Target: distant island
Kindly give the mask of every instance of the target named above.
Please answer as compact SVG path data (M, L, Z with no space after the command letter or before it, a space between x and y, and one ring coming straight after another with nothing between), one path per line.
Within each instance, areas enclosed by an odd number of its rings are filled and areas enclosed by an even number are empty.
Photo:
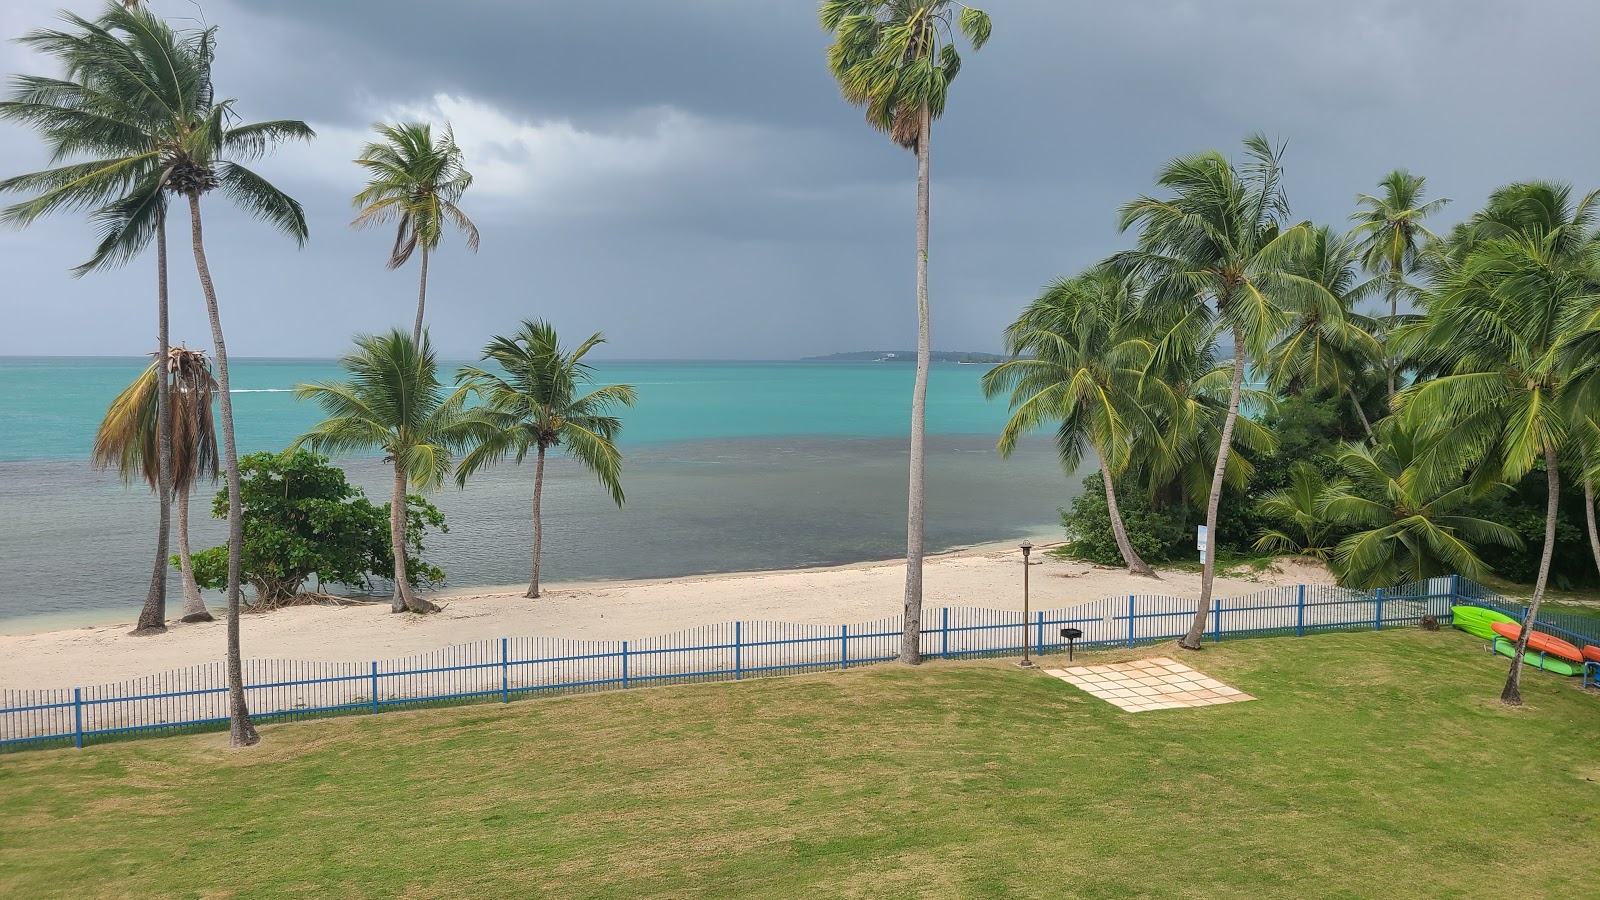
M839 353L822 356L806 357L801 361L821 361L825 362L858 361L895 362L916 363L916 350L900 350L898 351L862 351ZM994 354L973 352L933 351L930 358L935 362L948 362L968 364L995 364L1006 362L1010 357Z

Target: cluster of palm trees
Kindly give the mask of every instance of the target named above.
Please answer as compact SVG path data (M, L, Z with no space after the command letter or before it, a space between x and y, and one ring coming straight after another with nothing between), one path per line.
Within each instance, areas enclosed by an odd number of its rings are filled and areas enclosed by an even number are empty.
M1252 135L1242 164L1213 151L1172 160L1158 176L1164 195L1141 197L1122 207L1121 227L1137 232L1136 244L1076 277L1052 282L1006 332L1014 359L991 370L982 382L989 396L1009 395L1014 410L999 444L1006 454L1027 431L1053 424L1062 461L1071 469L1092 449L1100 467L1116 543L1130 572L1154 575L1128 541L1116 497L1118 480L1129 473L1151 495L1173 486L1203 504L1213 547L1224 486L1247 484L1252 469L1241 457L1273 451L1275 440L1240 407L1266 411L1283 394L1318 394L1350 403L1366 438L1340 446L1332 461L1339 474L1328 479L1306 460L1291 468L1288 487L1256 500L1260 511L1282 525L1258 536L1259 549L1323 556L1345 584L1376 587L1453 572L1480 577L1488 571L1475 549L1486 544L1521 545L1512 529L1473 514L1473 505L1541 469L1548 486L1545 536L1528 616L1536 616L1549 579L1562 471L1582 481L1593 523L1593 483L1600 473L1600 194L1576 198L1566 185L1538 182L1512 184L1494 192L1486 206L1442 238L1426 230L1422 221L1445 201L1425 202L1425 179L1398 170L1384 179L1380 196L1361 195L1351 234L1292 220L1282 183L1281 148ZM1181 645L1197 650L1211 599L1217 553L1205 554L1199 610ZM1523 632L1502 699L1518 704ZM1356 305L1369 298L1387 301L1387 315L1362 316ZM1600 568L1600 538L1590 524L1590 541ZM1232 350L1219 365L1217 347Z

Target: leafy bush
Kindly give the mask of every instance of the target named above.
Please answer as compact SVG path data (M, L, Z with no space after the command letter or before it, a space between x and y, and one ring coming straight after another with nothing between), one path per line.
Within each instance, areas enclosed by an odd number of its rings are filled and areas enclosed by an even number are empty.
M393 572L393 557L390 545L389 504L374 505L326 458L305 451L251 454L240 461L244 540L241 577L255 589L255 607L275 607L295 600L313 575L322 583L370 588L373 576ZM442 513L420 496L409 496L406 540L408 569L413 586L442 583L446 573L423 560L423 537L429 528L448 532ZM193 555L196 582L206 588L225 588L227 576L227 546L218 546ZM213 516L227 518L228 494L226 486L214 497Z
M1180 504L1156 510L1140 492L1130 486L1118 485L1118 503L1130 543L1142 559L1151 564L1169 562L1180 552L1186 529L1188 508ZM1064 548L1068 556L1103 565L1121 566L1125 564L1115 540L1101 476L1097 473L1084 479L1082 494L1074 500L1071 509L1061 511L1063 525L1069 537L1069 544Z

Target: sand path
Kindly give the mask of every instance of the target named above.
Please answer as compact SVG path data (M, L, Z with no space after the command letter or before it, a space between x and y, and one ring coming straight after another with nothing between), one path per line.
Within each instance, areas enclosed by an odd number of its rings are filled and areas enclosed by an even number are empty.
M447 608L429 617L389 614L387 605L354 607L302 607L244 617L242 638L247 657L327 661L362 661L402 656L464 642L511 636L599 639L639 639L711 623L766 620L829 625L862 622L900 613L904 564L891 561L806 570L742 573L664 580L550 585L539 600L524 599L519 588L460 590L436 596ZM127 624L0 637L0 688L21 689L87 686L221 659L226 627L221 623L175 624L165 636L129 637ZM1020 553L1013 544L930 557L925 574L925 605L1021 608ZM1128 575L1125 571L1054 559L1035 551L1030 591L1034 609L1059 608L1130 593L1197 597L1199 573L1164 571L1160 582ZM1281 584L1332 584L1330 574L1319 566L1289 560L1268 572L1217 578L1216 596L1234 596Z

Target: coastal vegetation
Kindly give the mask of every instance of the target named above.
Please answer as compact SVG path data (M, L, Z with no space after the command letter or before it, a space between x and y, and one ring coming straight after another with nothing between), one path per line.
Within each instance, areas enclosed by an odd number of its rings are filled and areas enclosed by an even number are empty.
M525 596L536 600L540 595L540 566L543 534L542 497L547 452L558 447L595 475L619 508L626 502L621 482L622 454L614 442L623 425L613 411L634 405L638 397L632 385L595 385L591 366L583 361L588 352L605 341L598 332L570 351L563 349L554 327L545 321L524 321L521 330L511 337L495 336L483 350L483 360L495 363L504 375L479 367L462 368L456 380L469 388L482 404L470 412L476 429L472 446L457 467L456 480L462 487L473 474L510 456L519 466L532 451L536 459L532 500L533 537L530 585Z
M927 386L931 349L928 277L931 128L945 111L949 87L963 65L955 40L959 32L976 52L988 41L993 25L984 11L949 0L823 0L820 11L821 26L835 37L826 60L846 102L865 107L866 121L901 147L917 154L916 264L917 360L911 412L904 633L899 659L911 665L920 661L920 634L923 586L924 526L924 468Z
M1020 672L1003 660L874 667L777 679L698 684L277 725L270 746L244 757L221 752L216 736L194 735L11 756L0 769L0 890L21 897L61 894L137 896L352 893L358 896L920 896L1389 896L1397 884L1427 884L1421 893L1479 897L1586 896L1600 852L1600 775L1593 749L1594 699L1551 677L1529 685L1530 705L1514 712L1483 703L1504 670L1466 634L1388 630L1226 642L1207 648L1204 671L1261 699L1200 710L1124 713L1051 677ZM1518 828L1485 811L1484 783L1514 778L1540 787L1516 801ZM1083 656L1090 663L1151 655L1148 649ZM245 839L250 853L201 852Z
M395 571L390 531L390 505L374 506L360 489L349 484L344 471L323 458L301 449L277 453L254 453L240 460L244 537L241 556L241 576L255 590L251 610L263 611L325 597L324 586L341 585L370 590L373 577L388 578ZM412 587L443 583L445 572L425 561L423 542L429 529L448 532L443 515L422 496L407 496L404 529L405 571ZM228 548L221 545L194 555L195 578L203 588L223 588L227 580ZM214 498L213 515L226 518L229 498L225 489ZM315 592L307 593L307 581L316 580Z

